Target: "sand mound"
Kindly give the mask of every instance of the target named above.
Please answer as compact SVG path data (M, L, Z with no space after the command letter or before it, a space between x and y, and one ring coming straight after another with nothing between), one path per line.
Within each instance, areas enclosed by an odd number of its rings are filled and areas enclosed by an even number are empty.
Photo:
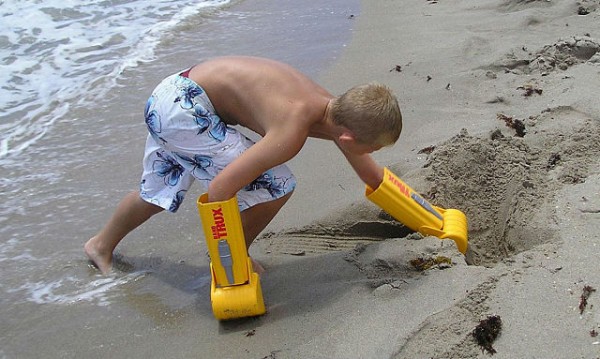
M535 52L530 52L523 48L505 56L505 57L491 66L491 70L510 72L517 74L536 74L547 75L553 71L566 70L570 67L587 62L596 63L600 63L600 43L592 37L586 36L576 36L564 39L561 39L552 45L547 45Z
M557 43L550 45L544 46L527 65L525 73L538 72L542 74L546 74L557 69L564 70L574 65L588 61L593 62L600 62L600 56L597 55L600 49L600 44L591 37L584 36L582 37L574 37L558 41Z
M561 185L584 182L592 158L597 158L600 148L597 138L600 134L600 124L583 114L566 107L545 110L542 114L522 120L528 130L524 138L516 137L510 128L496 131L486 138L470 136L465 130L438 146L431 155L426 166L430 171L426 179L432 184L427 196L432 202L444 207L453 207L463 210L469 219L470 252L467 257L471 264L492 265L504 258L556 239L554 229L547 224L553 222L553 197Z
M600 1L598 0L580 0L582 1L577 1L577 10L579 15L587 15L591 13L596 12L600 7Z
M527 9L548 8L559 4L555 1L545 0L507 0L498 5L498 10L506 13L510 13L527 10ZM576 2L572 8L573 12L579 15L587 15L596 11L600 6L600 1L596 0L582 0Z

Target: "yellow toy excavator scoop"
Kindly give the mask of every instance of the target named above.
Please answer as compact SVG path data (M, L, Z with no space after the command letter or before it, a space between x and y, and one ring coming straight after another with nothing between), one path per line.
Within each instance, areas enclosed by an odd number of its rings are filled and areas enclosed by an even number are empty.
M452 239L461 253L465 254L468 248L467 219L464 213L456 209L445 209L433 206L413 190L393 173L388 168L384 168L384 179L377 189L373 189L367 185L365 194L367 198L409 228L422 234L435 236L441 239Z
M212 279L211 284L211 301L214 316L219 320L223 320L262 315L266 312L258 274L253 271L252 262L248 255L236 197L226 201L208 202L208 194L204 193L198 199L197 204L211 260L210 266Z

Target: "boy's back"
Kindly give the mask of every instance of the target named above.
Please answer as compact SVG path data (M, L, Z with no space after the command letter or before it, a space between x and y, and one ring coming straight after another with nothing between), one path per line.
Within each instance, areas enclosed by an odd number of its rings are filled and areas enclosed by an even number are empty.
M334 97L324 89L309 78L288 65L266 59L247 57L225 57L201 63L193 67L189 74L190 79L196 82L205 90L217 113L227 124L244 126L263 136L272 129L281 127L294 128L298 131L296 135L308 135L310 126L322 120L328 103Z

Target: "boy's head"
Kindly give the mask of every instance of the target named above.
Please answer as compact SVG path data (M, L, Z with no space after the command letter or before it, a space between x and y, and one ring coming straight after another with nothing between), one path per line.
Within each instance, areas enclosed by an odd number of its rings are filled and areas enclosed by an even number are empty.
M365 144L371 144L383 147L394 144L399 137L402 129L402 117L398 102L396 98L387 86L375 83L357 86L350 89L345 93L334 100L331 105L330 115L334 124L343 126L352 132L357 142Z

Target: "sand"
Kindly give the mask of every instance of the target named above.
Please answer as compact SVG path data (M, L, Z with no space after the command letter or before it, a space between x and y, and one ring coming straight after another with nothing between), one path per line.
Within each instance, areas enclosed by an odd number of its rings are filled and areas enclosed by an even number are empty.
M398 93L403 110L406 128L397 145L376 155L378 161L387 166L437 206L462 209L469 219L469 253L462 257L452 242L411 234L362 197L363 190L349 169L339 169L336 155L327 153L327 144L317 143L293 164L300 173L329 160L336 163L333 169L310 173L282 215L289 219L287 228L267 232L252 250L270 269L263 279L270 312L256 323L244 345L268 348L267 358L483 358L492 354L476 342L473 332L480 322L495 314L502 320L501 333L491 345L497 358L591 358L600 355L598 292L584 290L597 288L600 271L595 259L598 254L600 159L600 108L596 99L600 89L599 2L555 0L364 2L349 48L321 80L326 87L337 93L356 83L374 81L386 83ZM411 264L412 259L451 258L422 272ZM291 226L295 212L315 218L309 225Z
M452 241L416 235L386 215L364 197L364 187L332 143L312 139L290 165L300 181L296 193L250 251L267 269L261 280L268 314L257 318L221 323L214 319L210 308L208 265L192 198L199 193L188 193L188 204L175 216L161 215L134 232L117 249L117 277L105 278L89 267L80 247L112 211L115 202L138 182L140 137L127 144L138 155L119 156L119 170L114 173L100 165L86 166L85 180L73 183L88 187L90 177L105 184L93 198L73 197L82 215L65 222L74 246L59 250L51 238L66 236L62 230L48 228L35 250L47 253L65 252L70 261L45 260L38 263L36 281L55 283L58 292L63 281L91 296L70 295L49 304L5 301L9 320L0 333L0 357L149 358L489 358L493 349L495 358L595 358L600 356L600 292L600 269L595 260L600 253L597 237L600 227L600 108L597 101L600 90L600 2L596 0L382 0L362 2L361 12L344 19L354 22L352 39L341 56L317 80L335 94L359 83L378 81L389 85L398 95L404 114L404 131L397 144L373 156L435 205L463 210L469 219L469 251L463 256ZM139 103L143 103L145 82L133 81L123 85L122 101L132 106L120 116L139 128ZM493 315L503 323L499 334L486 350L473 339L476 326ZM106 150L102 140L87 151ZM157 79L145 79L153 84L163 75L145 70ZM53 287L40 299L52 299ZM67 192L70 182L55 190ZM94 136L108 137L108 130Z

